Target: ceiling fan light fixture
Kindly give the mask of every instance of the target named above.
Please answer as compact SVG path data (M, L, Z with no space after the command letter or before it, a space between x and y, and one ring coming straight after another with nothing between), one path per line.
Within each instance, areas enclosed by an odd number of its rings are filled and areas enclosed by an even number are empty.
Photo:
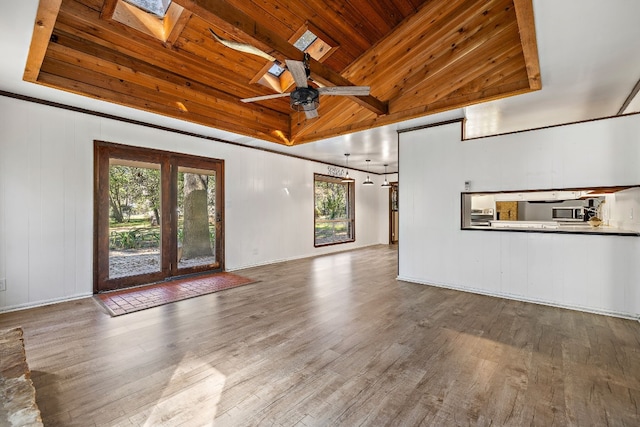
M296 88L291 92L284 92L273 94L240 99L240 101L246 103L263 101L282 97L289 96L290 100L290 106L293 111L304 112L307 119L313 119L319 117L318 111L320 95L344 96L369 96L370 90L370 86L321 86L317 88L309 86L308 82L312 80L309 65L310 55L305 52L303 61L285 59L286 68L293 78ZM224 40L219 37L211 30L212 35L220 42L239 51L246 52L250 52L263 57L268 54L256 49L252 46L240 43ZM272 66L275 72L279 72L278 67ZM277 59L271 57L272 62Z
M290 95L290 105L293 110L298 112L305 111L314 110L318 108L319 104L319 92L315 88L309 87L300 87L293 91Z

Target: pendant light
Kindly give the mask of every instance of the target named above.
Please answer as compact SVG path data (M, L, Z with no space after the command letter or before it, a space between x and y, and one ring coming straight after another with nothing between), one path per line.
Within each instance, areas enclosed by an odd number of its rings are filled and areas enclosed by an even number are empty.
M372 185L375 183L370 179L369 174L369 164L370 160L368 159L366 160L367 164L367 175L366 179L363 183L363 185Z
M342 178L341 182L346 183L356 182L355 181L355 180L349 176L348 165L348 159L350 155L349 153L345 153L346 163L346 167L347 171L345 176Z
M381 186L381 188L390 188L391 186L387 179L387 168L388 164L386 164L384 165L385 169L385 178L383 183Z

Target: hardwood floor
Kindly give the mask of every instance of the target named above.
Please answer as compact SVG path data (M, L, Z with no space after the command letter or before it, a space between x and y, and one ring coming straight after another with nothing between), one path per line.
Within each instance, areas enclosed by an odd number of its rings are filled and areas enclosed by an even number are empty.
M640 425L640 326L639 322L477 295L398 281L395 247L377 246L370 248L237 271L261 282L119 317L112 318L91 298L0 315L0 328L23 326L27 356L45 426L189 426L212 425L234 426L477 425Z

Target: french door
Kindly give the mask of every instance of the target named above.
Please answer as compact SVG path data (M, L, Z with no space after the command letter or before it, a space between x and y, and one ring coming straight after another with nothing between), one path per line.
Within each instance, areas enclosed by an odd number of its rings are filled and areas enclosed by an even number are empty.
M208 271L224 271L224 162L220 160L96 141L94 145L94 236L94 293L157 282L179 276Z

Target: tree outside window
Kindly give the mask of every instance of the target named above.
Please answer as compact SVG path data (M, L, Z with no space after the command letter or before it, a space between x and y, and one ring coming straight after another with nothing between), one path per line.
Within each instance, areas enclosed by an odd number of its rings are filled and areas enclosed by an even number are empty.
M354 183L341 183L341 179L324 175L314 174L314 242L315 246L321 246L340 243L351 242L355 240Z

